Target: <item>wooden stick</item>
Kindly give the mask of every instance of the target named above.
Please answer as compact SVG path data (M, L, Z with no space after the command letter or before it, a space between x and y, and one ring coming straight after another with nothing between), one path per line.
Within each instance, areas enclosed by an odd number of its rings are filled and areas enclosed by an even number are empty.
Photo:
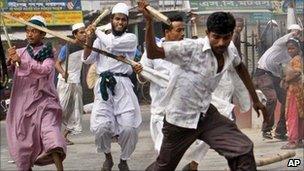
M287 152L279 154L280 153L276 154L275 154L271 157L261 159L256 161L256 165L258 166L262 166L270 164L284 160L295 156L296 154L296 152L294 151L291 151Z
M22 19L17 18L12 16L8 14L0 14L4 17L15 21L23 24L34 28L47 33L54 36L62 39L68 42L72 43L76 43L77 41L73 39L61 34L58 32L50 30L44 27L41 27L37 25L33 24Z
M68 78L68 71L69 57L69 43L67 43L66 46L66 52L65 67L65 81L67 84Z
M48 29L44 27L39 26L28 22L21 19L19 19L7 14L0 14L3 16L10 19L18 22L32 27L39 30L47 33L64 40L70 43L76 44L82 47L86 47L96 52L109 57L125 63L132 66L133 66L139 63L132 60L125 58L119 58L119 57L115 55L97 48L93 47L90 46L82 42L80 42L75 39L70 38L59 33ZM143 68L144 72L150 73L151 74L155 76L160 78L164 78L164 80L168 80L168 78L160 73L156 73L153 71L149 69L145 68Z
M9 35L8 34L4 19L3 20L3 16L1 16L1 19L4 33L9 47L10 49L12 46ZM16 67L19 67L19 63L17 62L15 62Z
M152 15L158 20L165 23L166 24L170 26L171 26L171 22L168 17L163 14L152 7L150 6L146 6L146 8L150 13Z
M90 46L82 42L80 42L75 39L73 39L61 34L58 32L50 30L44 27L39 26L23 20L21 19L19 19L7 14L0 14L3 16L7 18L18 22L23 24L34 28L47 33L64 40L68 42L73 44L77 44L82 47L86 47L94 51L104 55L115 59L121 61L125 63L133 66L133 65L137 64L136 62L125 58L123 59L119 58L115 55L105 51Z
M96 25L104 18L109 14L110 14L110 10L109 9L105 9L102 14L99 15L97 19L92 23L95 25Z

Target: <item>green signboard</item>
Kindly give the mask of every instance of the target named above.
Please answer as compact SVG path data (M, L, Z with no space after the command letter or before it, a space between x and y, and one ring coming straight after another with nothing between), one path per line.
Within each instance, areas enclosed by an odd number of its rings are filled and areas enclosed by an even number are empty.
M252 11L263 10L276 13L284 13L284 8L286 8L284 5L283 7L284 1L278 0L228 0L224 1L214 0L205 1L201 0L190 0L190 4L191 8L197 11L214 11L223 10L244 11L248 11L248 12ZM304 0L296 0L296 6L297 12L303 13L302 12L303 8L303 2Z

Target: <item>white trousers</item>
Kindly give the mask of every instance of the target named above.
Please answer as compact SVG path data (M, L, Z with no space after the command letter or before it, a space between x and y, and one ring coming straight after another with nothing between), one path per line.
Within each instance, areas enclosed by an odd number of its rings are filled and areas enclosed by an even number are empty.
M82 123L81 125L83 111L82 90L81 84L79 83L67 83L64 81L59 79L58 82L57 86L57 90L59 95L60 103L62 107L63 111L63 123L66 127L67 130L71 131L71 134L77 134L81 133L82 129Z
M123 160L129 159L131 155L134 151L138 140L139 127L142 120L140 113L140 110L137 98L133 90L131 81L127 78L121 77L116 77L117 83L114 90L115 96L108 90L109 99L106 101L102 99L100 92L100 78L95 85L94 91L95 97L92 111L90 121L90 128L91 132L95 135L95 143L97 147L97 152L104 153L111 153L111 143L113 137L118 136L118 143L121 147L121 154L120 158Z
M133 127L129 125L121 125L124 123L118 121L125 120L123 121L129 120L130 122L133 118L132 117L132 113L124 113L126 114L116 115L114 119L114 115L111 119L105 117L105 123L99 126L98 130L95 134L95 143L97 147L97 152L104 153L109 153L111 152L111 148L112 138L116 136L118 136L118 144L120 145L121 149L121 153L120 157L122 160L126 160L130 158L131 154L134 152L138 139L139 128L137 127Z

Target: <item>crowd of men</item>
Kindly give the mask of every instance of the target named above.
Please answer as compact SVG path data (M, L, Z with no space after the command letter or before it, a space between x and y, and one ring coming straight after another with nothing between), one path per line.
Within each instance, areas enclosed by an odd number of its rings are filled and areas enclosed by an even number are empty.
M138 100L133 90L133 85L129 76L134 72L141 77L150 81L151 109L151 134L158 157L146 170L175 170L179 162L186 152L193 160L185 166L183 170L196 170L210 147L221 155L225 157L231 170L256 170L256 165L253 150L254 143L236 127L233 99L237 99L244 113L251 108L250 96L252 100L252 106L259 115L263 114L263 137L272 138L271 131L274 124L274 108L277 97L283 105L286 97L273 96L273 91L279 89L277 82L280 77L274 69L281 65L273 62L277 59L277 49L273 50L280 43L276 43L263 52L256 74L256 82L265 81L254 85L247 70L242 61L240 43L240 33L244 24L241 18L234 18L231 13L223 12L212 13L207 20L206 37L193 39L184 38L184 32L185 28L183 18L177 15L170 17L171 25L163 24L164 37L156 43L153 25L153 17L146 8L148 2L141 0L138 4L138 10L144 15L146 27L145 36L146 50L138 63L134 62L130 65L122 61L133 60L137 50L138 42L135 34L126 32L129 20L129 7L123 3L119 3L114 6L111 13L111 28L106 32L99 30L94 23L86 27L83 23L77 23L72 26L72 34L77 43L64 45L59 53L55 52L50 43L42 43L46 33L30 26L26 26L25 30L28 43L26 47L18 49L14 46L8 49L8 70L13 73L13 84L9 109L6 120L6 131L10 155L19 170L30 170L35 165L44 165L55 163L57 170L63 170L63 161L67 156L67 146L74 143L68 139L68 134L78 134L82 132L81 119L83 110L81 77L80 79L82 64L94 64L96 79L94 83L94 99L90 121L90 130L94 134L97 151L105 155L105 159L102 165L102 170L111 170L114 164L111 152L111 144L114 140L121 146L120 160L118 166L119 170L125 171L130 169L127 163L135 149L138 141L139 127L142 121ZM281 38L285 48L279 48L285 52L292 47L285 47L289 39L298 35L301 28L293 29L291 33ZM158 79L165 79L165 84L161 84L156 80L142 74L147 68L163 76ZM34 16L28 22L42 27L46 27L45 19L40 16ZM255 90L258 86L267 97L266 108L261 102ZM280 128L278 123L276 137L282 139L286 138L286 128ZM115 59L98 52L93 49L99 49L114 55ZM54 80L55 70L59 73L57 87L55 87ZM273 87L269 88L268 82L259 77L266 77L273 82ZM268 64L269 56L273 56L272 64ZM285 120L281 119L282 127L286 127ZM62 123L65 128L62 135L61 130ZM77 44L87 44L84 48ZM281 118L285 116L283 108ZM294 104L293 99L287 101ZM301 57L297 62L301 62Z

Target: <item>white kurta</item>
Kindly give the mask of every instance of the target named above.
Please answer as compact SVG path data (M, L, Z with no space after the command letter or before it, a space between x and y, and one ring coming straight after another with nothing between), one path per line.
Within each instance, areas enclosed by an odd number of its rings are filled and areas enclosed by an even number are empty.
M138 100L133 90L133 85L129 77L118 76L114 76L117 82L114 90L115 94L114 96L108 88L107 91L110 98L106 101L101 98L100 87L101 78L98 79L95 85L94 92L95 97L90 122L90 129L95 135L95 142L98 152L109 153L111 148L111 137L119 135L118 142L122 148L122 152L120 158L124 160L128 159L134 150L137 142L138 134L138 128L142 120ZM129 59L133 59L136 49L137 43L137 39L135 35L130 33L125 33L121 36L114 36L112 33L107 35L98 30L96 32L97 38L94 42L93 47L104 50L116 55L122 55ZM106 71L114 73L118 73L131 75L133 71L131 66L116 60L97 53L97 52L92 51L86 60L82 59L83 63L90 64L96 62L97 70L98 75Z

